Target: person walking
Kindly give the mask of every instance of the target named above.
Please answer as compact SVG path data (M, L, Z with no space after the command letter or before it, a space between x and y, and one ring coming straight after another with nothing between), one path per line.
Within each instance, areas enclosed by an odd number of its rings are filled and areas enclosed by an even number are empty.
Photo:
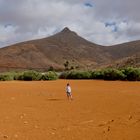
M66 92L68 100L72 99L71 100L73 99L72 95L72 91L71 87L69 83L67 83L66 88Z

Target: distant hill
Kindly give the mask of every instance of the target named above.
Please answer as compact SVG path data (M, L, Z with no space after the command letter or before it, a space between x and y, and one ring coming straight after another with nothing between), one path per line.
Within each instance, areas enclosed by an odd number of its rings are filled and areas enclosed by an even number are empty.
M64 67L64 63L69 62L69 68L86 69L100 68L101 67L114 64L128 57L133 58L136 54L138 58L140 55L140 41L136 41L128 43L121 44L113 46L101 46L93 43L81 37L76 33L72 31L68 28L66 27L60 32L52 36L46 38L35 40L28 41L9 46L2 48L0 48L0 71L14 70L17 69L23 70L24 69L47 70L51 67L58 70L62 70L66 67ZM134 63L135 67L137 62L136 60Z
M105 67L115 68L119 69L118 68L133 67L140 67L140 55L134 55L130 57L126 57L116 61L115 62L108 65Z
M117 45L112 46L108 46L104 47L104 50L108 52L110 54L112 61L109 65L109 66L117 68L126 67L132 66L135 67L140 67L140 41L134 41L130 42Z

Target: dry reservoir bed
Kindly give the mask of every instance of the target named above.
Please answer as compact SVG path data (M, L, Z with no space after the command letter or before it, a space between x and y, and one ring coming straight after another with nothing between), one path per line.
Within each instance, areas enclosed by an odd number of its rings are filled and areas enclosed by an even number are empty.
M0 82L0 140L5 140L3 139L12 140L140 140L140 82L101 81L91 80L58 80L56 81L22 82L17 81L7 82ZM66 97L65 91L65 87L68 81L71 85L74 99L73 101L68 101Z

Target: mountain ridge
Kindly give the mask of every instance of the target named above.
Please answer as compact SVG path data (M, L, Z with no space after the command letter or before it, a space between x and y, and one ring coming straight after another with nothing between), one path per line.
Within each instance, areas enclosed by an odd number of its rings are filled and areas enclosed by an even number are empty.
M27 41L19 43L9 46L2 48L0 48L0 71L3 71L17 69L29 69L42 70L46 70L52 67L57 70L65 70L64 63L69 60L69 67L71 68L84 69L93 69L103 67L107 65L111 65L115 63L117 61L128 57L132 57L133 55L140 54L140 41L135 41L127 43L120 44L112 46L102 46L91 42L78 35L76 32L70 30L69 28L65 27L62 31L55 34L51 36L45 38Z

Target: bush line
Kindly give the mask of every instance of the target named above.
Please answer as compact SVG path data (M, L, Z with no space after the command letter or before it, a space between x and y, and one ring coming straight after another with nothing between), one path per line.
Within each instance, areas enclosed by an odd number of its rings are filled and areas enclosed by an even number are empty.
M140 81L140 68L139 68L127 67L129 68L117 69L113 69L111 68L98 70L90 71L75 71L77 70L61 72L58 77L58 75L56 72L52 71L45 72L43 73L31 70L22 72L13 72L1 73L0 76L0 81L20 80L25 81L32 81L49 80L55 80L59 78L60 79L94 79L111 80L115 80L132 81Z
M58 77L61 79L95 79L99 80L97 79L108 80L115 80L132 81L140 81L140 68L139 68L127 67L129 68L119 69L110 69L112 68L98 70L92 71L74 71L62 72L60 76Z
M44 73L39 72L30 70L30 71L19 72L15 72L1 73L0 76L0 81L5 81L16 80L29 81L33 81L48 80L54 80L58 79L58 75L53 71L49 71Z

